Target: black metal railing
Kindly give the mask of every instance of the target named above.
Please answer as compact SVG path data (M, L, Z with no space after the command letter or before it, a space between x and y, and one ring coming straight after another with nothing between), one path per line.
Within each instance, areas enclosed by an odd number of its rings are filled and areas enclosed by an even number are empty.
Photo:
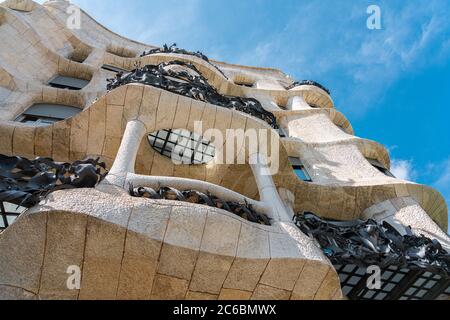
M405 228L406 235L401 234L387 222L379 223L373 220L363 221L359 220L347 222L325 220L311 213L305 213L295 216L294 221L301 231L317 241L324 253L330 260L339 274L344 295L352 299L395 300L428 299L436 299L439 295L447 293L450 282L450 255L438 241L430 239L424 236L415 236L410 228ZM368 288L367 283L369 275L366 270L373 266L378 266L381 271L381 288L377 290Z
M315 81L311 80L304 80L302 81L297 81L295 82L286 89L289 90L302 85L309 85L317 87L323 90L329 95L331 95L331 91L319 83Z
M200 73L194 65L180 61L174 61L166 63L162 63L158 65L147 65L143 67L136 66L136 69L128 73L123 74L121 73L117 74L116 78L108 79L107 89L111 90L126 84L135 83L145 84L159 88L194 99L210 103L219 106L240 111L265 121L274 129L278 129L276 118L271 112L265 110L257 99L249 98L245 98L230 96L225 96L221 94L212 86L208 82ZM173 65L183 66L193 71L194 74L184 71L175 71L168 68Z
M94 187L105 177L107 173L105 165L97 160L90 159L82 161L77 161L71 164L56 162L49 158L38 158L31 160L21 157L11 157L0 154L0 203L6 202L27 208L31 208L37 204L50 193L58 190L80 188L90 188ZM2 216L7 215L6 211L2 210Z
M157 191L151 188L141 187L136 189L130 184L129 189L130 195L137 197L141 197L156 200L169 200L193 203L221 209L225 210L251 222L266 225L270 225L270 219L264 214L256 212L250 204L246 203L240 203L232 201L225 201L213 195L204 193L194 190L180 191L174 188L161 188Z
M203 60L215 68L224 78L228 80L228 78L222 70L216 65L211 62L208 57L201 52L199 51L194 52L183 49L178 48L176 44L177 43L175 43L170 46L166 44L163 45L163 47L149 50L150 51L145 51L141 54L141 58L142 57L154 54L163 53L170 53L188 55L194 56Z

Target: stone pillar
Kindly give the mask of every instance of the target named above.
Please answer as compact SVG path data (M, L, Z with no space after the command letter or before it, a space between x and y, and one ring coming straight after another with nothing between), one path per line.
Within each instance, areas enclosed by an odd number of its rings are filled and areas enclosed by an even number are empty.
M310 105L305 101L303 96L294 96L296 97L291 97L288 101L286 108L288 110L303 110L312 109Z
M265 164L267 163L267 159L263 155L257 154L250 155L250 164L256 181L260 196L260 200L267 207L270 214L270 218L278 222L292 222L293 217L281 199L269 170Z
M123 173L135 173L135 164L139 147L142 139L146 132L146 127L140 120L134 120L127 123L126 130L125 130L122 141L115 160L110 172L111 176L112 175Z

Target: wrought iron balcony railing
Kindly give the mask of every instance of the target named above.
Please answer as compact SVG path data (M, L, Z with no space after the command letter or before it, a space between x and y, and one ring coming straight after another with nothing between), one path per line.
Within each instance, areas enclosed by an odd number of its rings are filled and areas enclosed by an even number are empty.
M438 241L422 236L414 236L410 228L405 228L407 235L402 235L392 226L386 222L381 224L373 220L344 222L328 221L322 219L311 213L305 213L294 218L296 225L306 234L317 241L338 272L342 283L343 293L351 299L399 300L422 299L435 299L442 294L448 294L450 283L450 255ZM381 271L381 288L378 290L367 288L367 281L370 275L366 270L372 266L378 266Z
M331 95L331 94L330 90L318 83L318 82L310 80L302 80L304 81L299 81L295 82L290 86L286 89L289 90L302 85L309 85L317 87L323 90L329 95Z
M147 65L143 67L138 67L134 70L125 74L118 73L116 78L108 79L107 89L111 90L126 84L135 83L141 83L159 88L194 99L210 103L219 106L240 111L265 121L274 129L278 129L276 118L271 112L266 111L258 100L251 98L246 98L222 95L212 86L208 82L193 65L179 61L173 61L168 63L162 63L158 65ZM193 74L186 71L174 71L168 67L173 66L182 66L191 70Z
M131 184L130 187L129 194L135 197L140 197L157 200L162 199L193 203L221 209L239 216L251 222L266 225L271 225L270 220L265 214L256 212L250 204L246 203L240 203L233 201L225 201L213 195L204 193L194 190L180 191L174 188L169 188L165 187L160 189L157 191L151 188L144 187L134 188Z
M97 160L90 159L82 161L77 161L71 164L67 163L58 163L49 158L37 158L34 160L30 160L20 157L9 157L4 155L0 155L0 203L6 202L27 208L30 208L36 205L50 193L59 190L79 188L91 188L96 186L107 174L104 163L100 163L98 158Z
M176 44L177 43L175 43L170 46L166 44L164 44L162 48L158 48L147 51L145 51L141 55L141 57L159 53L171 53L189 55L197 57L205 61L212 66L221 74L225 77L224 78L228 80L228 78L221 69L210 61L208 57L201 52L199 51L193 52L183 49L178 48Z

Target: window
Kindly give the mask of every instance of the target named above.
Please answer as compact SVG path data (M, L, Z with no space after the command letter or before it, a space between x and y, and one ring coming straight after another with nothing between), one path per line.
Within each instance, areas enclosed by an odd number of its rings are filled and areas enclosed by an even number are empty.
M148 139L151 146L162 155L172 159L175 162L181 164L191 164L196 165L208 163L214 159L215 155L215 147L208 141L207 141L197 134L181 129L175 130L162 130L149 135Z
M253 88L254 84L254 81L247 81L243 80L245 81L234 81L235 84L241 86L252 88Z
M276 130L281 138L286 138L287 136L287 135L284 129L280 128L278 129L276 129Z
M14 7L10 7L8 8L14 11L16 11L22 13L28 13L32 11L32 10L21 9L19 8Z
M62 76L58 75L51 80L49 81L48 85L55 88L74 90L80 90L82 89L89 84L89 81L82 79L75 78L71 77Z
M34 104L29 108L21 115L16 119L17 122L21 122L38 126L49 125L62 120L72 117L81 111L81 109L70 106L54 104L49 104L42 103L38 104Z
M15 205L10 203L4 202L0 202L0 216L1 214L0 223L0 232L4 230L10 226L15 220L18 216L20 216L24 211L25 213L26 208Z
M449 295L448 288L450 283L450 279L443 279L440 275L425 271L425 272L417 270L403 269L393 266L381 270L381 286L380 290L372 290L367 287L367 280L370 275L365 268L361 268L353 265L345 265L347 266L336 265L335 267L339 275L344 296L352 300L432 300L437 298L441 295Z
M381 164L378 160L374 159L372 159L368 158L369 163L371 163L371 165L387 176L391 177L396 178L392 173Z
M299 158L289 157L289 160L292 165L295 172L298 177L299 178L304 181L307 182L312 182L312 180L304 165L300 159Z
M343 132L348 134L347 130L341 125L336 124L337 127Z
M121 68L106 64L103 64L101 68L105 70L117 73L121 73L119 72L126 73L130 71Z

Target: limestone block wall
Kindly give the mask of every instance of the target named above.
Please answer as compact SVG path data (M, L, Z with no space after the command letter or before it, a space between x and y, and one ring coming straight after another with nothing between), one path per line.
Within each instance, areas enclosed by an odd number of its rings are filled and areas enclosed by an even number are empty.
M59 299L250 299L264 300L285 299L336 299L341 297L339 282L336 272L313 242L294 228L281 225L268 227L256 225L221 210L169 201L154 201L132 198L121 189L105 184L94 191L90 189L53 193L45 203L20 217L19 221L0 235L0 247L2 254L0 261L0 298ZM83 276L80 290L67 290L67 266L80 266Z

